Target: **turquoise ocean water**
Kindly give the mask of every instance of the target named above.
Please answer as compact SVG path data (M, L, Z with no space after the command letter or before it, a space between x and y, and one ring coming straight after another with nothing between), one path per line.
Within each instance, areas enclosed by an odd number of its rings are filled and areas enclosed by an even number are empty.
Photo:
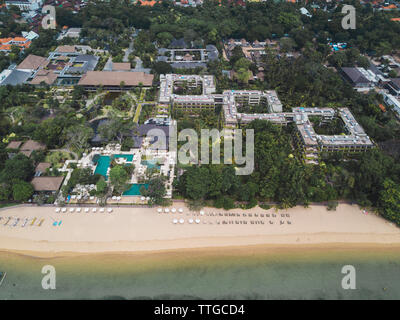
M70 258L35 258L0 252L0 270L7 272L7 276L0 290L0 299L181 299L193 298L198 299L400 299L400 252L392 252L375 255L344 251L336 251L331 255L327 253L285 255L282 257L279 253L251 255L244 258L232 254L229 258L213 256L206 257L181 253L177 256L149 257L122 255L87 256ZM56 290L42 290L41 285L41 268L48 263L56 268L57 275ZM356 290L342 290L341 285L342 276L341 268L347 264L352 264L356 269Z

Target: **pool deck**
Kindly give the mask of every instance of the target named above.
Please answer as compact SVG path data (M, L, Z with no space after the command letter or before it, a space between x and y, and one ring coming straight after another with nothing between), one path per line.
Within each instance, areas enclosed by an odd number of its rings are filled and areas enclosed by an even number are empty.
M102 175L107 179L109 172L110 160L103 164L104 168L98 168L98 164L94 165L92 160L95 155L99 155L103 161L108 157L115 156L117 162L122 164L126 163L134 165L135 169L128 183L131 184L137 184L142 182L145 178L145 172L149 166L146 163L142 165L142 161L154 161L154 159L160 159L161 164L157 168L161 174L169 178L166 184L167 193L166 198L172 198L172 184L174 177L174 172L176 153L165 150L155 150L148 148L148 142L146 137L147 146L143 145L141 149L132 149L129 151L121 151L120 148L116 148L107 146L104 148L94 148L88 154L84 154L82 158L78 160L68 160L60 170L63 172L67 172L67 176L64 180L64 185L67 184L73 170L68 166L73 163L76 163L78 168L88 168L92 170L93 174L98 173ZM146 203L140 200L141 195L122 195L121 200L117 202L112 200L111 198L107 199L107 203L142 204ZM84 203L96 203L96 198L94 199L85 201ZM63 198L60 192L60 195L56 201L63 202ZM122 160L121 158L125 158L127 160ZM71 203L75 203L71 199Z

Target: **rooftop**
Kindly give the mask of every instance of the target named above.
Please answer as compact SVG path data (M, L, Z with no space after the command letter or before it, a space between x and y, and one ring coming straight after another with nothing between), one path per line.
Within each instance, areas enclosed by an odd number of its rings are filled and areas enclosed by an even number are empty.
M47 147L44 144L33 140L28 140L21 146L20 150L34 151L37 150L43 150Z
M53 70L48 70L42 69L38 71L34 77L30 82L31 84L35 84L38 85L42 83L43 82L49 85L52 85L56 80L58 76Z
M0 73L0 85L16 85L25 83L29 78L31 74L30 72L15 69L13 70L11 70L7 69Z
M63 176L59 177L36 177L30 182L33 186L35 191L58 191L61 186L62 183L64 178Z
M30 54L17 66L17 69L26 69L35 70L39 68L40 66L44 65L47 61L47 59L43 57Z
M123 82L127 86L137 86L141 83L145 86L151 86L153 81L154 75L145 74L144 72L129 72L107 71L90 71L82 77L77 85L96 86L119 86Z
M36 166L35 171L36 172L40 172L42 173L46 171L46 169L50 168L51 167L51 163L43 162L41 162Z
M11 141L7 146L6 148L9 149L19 149L20 145L21 147L22 141Z

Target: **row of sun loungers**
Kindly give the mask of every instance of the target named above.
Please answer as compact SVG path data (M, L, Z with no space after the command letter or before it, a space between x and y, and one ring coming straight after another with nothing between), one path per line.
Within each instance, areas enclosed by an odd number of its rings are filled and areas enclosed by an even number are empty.
M244 213L243 214L237 213L218 213L212 212L210 213L206 213L207 216L217 216L224 217L222 216L229 217L254 217L269 218L271 217L274 218L278 216L275 214L261 214L253 213L255 214L247 213L248 214ZM281 214L281 217L285 217L289 218L290 216L290 214Z
M254 224L260 224L264 225L266 221L262 220L252 220L248 221L244 220L223 220L222 222L216 221L217 224L249 224L249 223L253 225ZM269 220L269 224L275 224L275 222L271 220ZM285 224L285 221L280 220L280 225ZM291 224L291 221L287 220L286 222L287 224Z
M20 227L24 227L27 226L30 219L26 218L24 219L12 217L0 217L0 223L4 226L9 226L14 227L18 226L19 223L22 222L20 226ZM29 224L29 226L40 226L38 227L42 226L45 220L46 219L40 219L39 221L35 216ZM35 225L35 224L38 220L38 223Z
M112 213L113 211L113 209L111 208L107 208L107 210L104 208L96 208L96 207L89 209L91 208L84 208L84 209L79 207L77 208L70 207L68 211L67 208L63 207L65 208L56 208L55 211L57 213L64 213L68 212L72 213L75 212L79 213L83 211L83 212L87 213L90 211L95 212L100 211L98 212L103 212L107 211L108 213Z
M262 220L249 220L251 221L243 220L226 220L220 221L218 220L214 222L219 225L220 224L226 225L229 224L237 224L235 225L243 224L245 225L250 224L254 225L255 224L259 224L264 225L266 221ZM182 219L173 219L172 222L174 224L183 224L185 223L185 219L181 218ZM200 224L201 220L199 219L189 219L186 221L190 224L197 223L195 224ZM207 222L208 221L203 220L203 224L213 224L212 220ZM280 220L280 225L285 224L285 221ZM269 224L274 224L274 221L270 220L269 219ZM287 220L286 223L287 224L291 225L291 221Z

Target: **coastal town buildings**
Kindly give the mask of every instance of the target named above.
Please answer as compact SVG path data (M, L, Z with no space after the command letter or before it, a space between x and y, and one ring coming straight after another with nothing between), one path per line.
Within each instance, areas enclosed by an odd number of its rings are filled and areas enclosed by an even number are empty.
M210 60L211 61L217 60L219 55L218 50L214 45L206 45L205 49L191 48L193 49L178 48L174 49L170 48L160 48L158 51L159 56L157 57L157 61L161 61L169 63L174 68L180 68L187 69L201 67L205 68Z
M5 2L7 9L9 9L13 6L17 7L22 11L33 11L38 10L42 6L44 1L42 0L6 0Z

